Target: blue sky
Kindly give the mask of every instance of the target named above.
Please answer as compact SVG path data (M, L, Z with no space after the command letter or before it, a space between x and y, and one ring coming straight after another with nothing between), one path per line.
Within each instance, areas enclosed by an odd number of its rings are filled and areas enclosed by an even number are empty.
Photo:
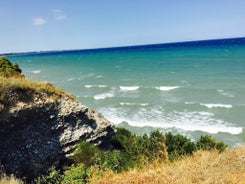
M0 0L0 53L52 50L82 49L134 45L197 40L238 37L245 37L245 0L70 0L72 1L64 0Z

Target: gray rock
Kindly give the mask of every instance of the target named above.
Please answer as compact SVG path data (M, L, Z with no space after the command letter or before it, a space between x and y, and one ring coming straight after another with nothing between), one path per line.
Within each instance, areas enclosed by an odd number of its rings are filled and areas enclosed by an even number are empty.
M100 114L92 109L80 104L76 100L65 95L61 96L58 100L54 100L44 94L35 94L31 96L31 99L25 100L18 100L18 94L11 94L11 98L16 98L15 102L8 106L6 105L0 111L0 163L5 169L7 173L15 174L18 177L22 177L33 178L46 173L51 166L59 166L73 151L77 142L82 139L105 148L106 149L110 149L110 145L107 140L116 133L113 125Z

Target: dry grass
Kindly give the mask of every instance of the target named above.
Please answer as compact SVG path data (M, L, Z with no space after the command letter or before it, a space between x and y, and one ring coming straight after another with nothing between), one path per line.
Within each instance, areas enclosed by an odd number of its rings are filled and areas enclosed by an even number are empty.
M0 100L4 101L5 100L4 97L5 91L9 90L10 89L22 89L31 90L34 92L43 92L47 94L49 96L55 99L65 94L68 95L67 93L66 93L62 90L54 86L50 83L46 82L33 81L25 78L18 78L12 77L10 78L0 77ZM69 97L74 98L74 96L69 94L69 96Z
M91 183L102 184L143 184L141 183L154 184L160 183L173 184L208 183L227 184L225 183L234 184L245 184L245 146L242 147L231 149L219 154L216 152L198 151L193 155L172 163L152 164L145 167L141 169L136 169L118 174L114 174L108 171L109 172L104 173L102 178L99 179L95 177L91 179Z
M0 177L0 184L22 184L24 183L20 180L16 178L12 175L9 177L8 177L5 175L1 176Z

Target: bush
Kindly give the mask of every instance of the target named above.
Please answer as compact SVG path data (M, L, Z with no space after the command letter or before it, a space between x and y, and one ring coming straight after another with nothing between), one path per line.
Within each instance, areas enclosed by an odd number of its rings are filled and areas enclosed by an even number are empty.
M73 156L69 157L76 163L82 163L86 166L89 166L95 164L96 157L101 154L101 150L99 150L99 148L92 144L84 141L80 141L77 145L77 147L75 151Z
M166 136L166 141L167 151L169 156L169 160L173 161L174 160L180 157L185 155L189 155L193 153L196 149L196 147L195 143L191 142L192 141L188 138L184 136L179 134L175 135L174 135L171 133L167 133Z
M123 156L127 158L127 162L122 164L127 168L128 167L132 167L136 165L141 164L143 160L149 162L158 159L165 160L167 159L167 155L165 143L165 136L161 133L158 131L151 132L151 134L149 135L145 134L142 136L138 136L134 134L123 128L119 128L116 130L118 130L116 134L112 138L112 143L115 148L120 150L123 152Z
M157 131L153 131L152 133L151 131L149 138L148 137L146 134L143 136L143 141L145 141L145 143L143 146L145 151L144 154L148 159L149 157L149 161L151 161L155 159L159 159L166 160L168 159L168 156L166 146L166 139L164 135L161 132Z
M39 177L39 183L87 183L94 173L93 170L97 168L98 173L102 172L109 169L117 173L123 171L127 170L136 166L141 166L155 161L164 161L169 160L173 161L185 155L191 155L194 151L199 149L206 150L211 150L216 149L221 152L226 149L227 145L222 142L215 141L212 137L207 135L201 136L196 143L192 142L189 138L179 134L175 135L171 133L163 134L158 131L151 132L150 135L145 134L141 136L138 136L123 128L118 128L116 134L109 140L114 147L114 149L109 151L102 150L90 143L83 141L79 142L73 156L71 157L73 164L64 171L63 176L57 171L54 168L50 170L50 175Z
M85 165L81 163L77 165L72 165L69 169L64 172L64 176L63 181L62 183L67 184L82 184L87 183L87 180L89 176L89 172L90 168L85 167Z
M209 135L205 135L200 137L197 141L196 143L192 142L191 140L184 136L179 134L175 135L174 135L171 133L167 133L166 136L166 143L169 159L170 160L172 161L182 156L189 155L191 155L194 151L199 150L205 150L209 151L213 150L217 150L220 152L224 151L228 146L222 141L217 141Z
M116 150L117 149L121 150L125 149L129 140L127 139L132 139L133 135L134 136L131 132L124 128L117 128L117 130L116 134L112 137L110 141Z
M197 149L201 150L205 150L209 151L214 150L218 150L219 152L223 152L228 146L222 141L217 141L209 135L206 135L202 136L198 139L196 143Z
M124 169L122 165L123 165L124 161L123 155L121 151L117 150L105 151L100 149L94 145L90 143L82 141L78 143L77 148L75 151L74 155L69 158L76 164L83 163L85 167L89 167L95 165L96 165L102 170L108 169L108 168L116 172L120 172Z
M63 177L60 173L60 171L55 169L55 167L51 167L49 170L49 174L45 176L46 175L41 176L34 180L34 183L37 184L54 184L61 183L62 180L63 182Z
M149 135L144 134L143 136L138 136L134 134L123 128L118 128L116 134L112 137L110 141L114 148L113 150L107 151L101 150L95 146L89 143L85 142L81 142L78 144L73 156L71 158L74 163L83 163L87 167L94 165L97 165L100 169L104 170L109 169L113 170L115 172L120 172L144 163L146 162L150 162L154 160L167 160L167 155L165 143L165 136L158 131L153 132Z
M97 157L96 158L96 164L101 168L99 169L103 170L109 169L117 173L123 171L121 170L125 170L126 168L124 163L126 163L126 160L122 152L118 150L113 150L111 151L105 151L101 152L101 154Z

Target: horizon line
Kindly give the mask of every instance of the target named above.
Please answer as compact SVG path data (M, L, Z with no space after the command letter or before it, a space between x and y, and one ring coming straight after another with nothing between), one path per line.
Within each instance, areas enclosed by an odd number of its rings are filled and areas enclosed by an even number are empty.
M230 38L225 38L209 39L186 41L167 42L163 43L142 44L136 45L115 46L109 47L92 48L80 49L74 49L54 50L50 50L34 51L14 52L4 53L0 53L0 56L8 55L25 54L39 54L52 53L69 52L96 51L115 50L125 50L134 49L151 48L155 48L174 47L180 47L187 46L192 44L193 47L196 42L196 45L194 46L203 46L208 45L221 44L222 41L229 41L233 40L236 43L245 43L245 37L234 37ZM222 44L226 44L228 43L224 43Z

